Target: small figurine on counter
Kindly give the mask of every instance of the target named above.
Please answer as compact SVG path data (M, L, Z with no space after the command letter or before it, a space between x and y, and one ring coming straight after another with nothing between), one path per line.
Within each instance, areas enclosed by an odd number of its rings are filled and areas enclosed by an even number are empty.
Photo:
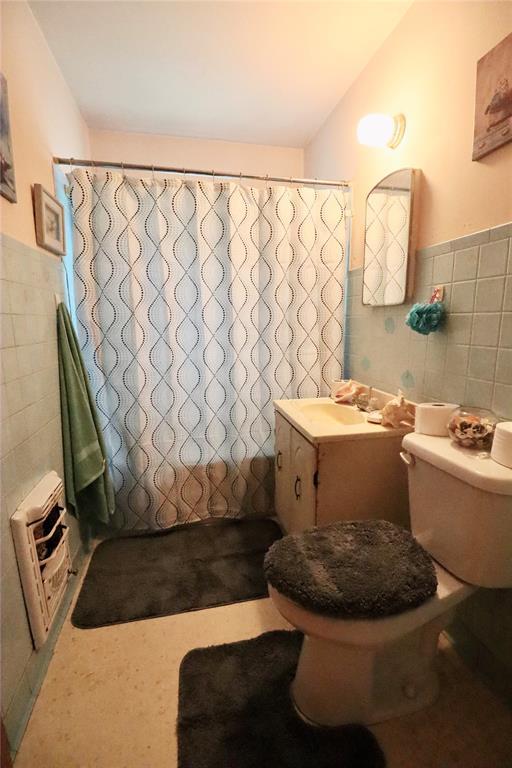
M397 428L403 426L413 427L415 420L415 409L413 404L406 401L401 390L399 390L398 395L387 403L382 409L382 425Z
M365 391L366 389L365 385L358 384L351 379L345 380L333 382L333 385L331 389L331 398L337 403L352 403L355 397Z

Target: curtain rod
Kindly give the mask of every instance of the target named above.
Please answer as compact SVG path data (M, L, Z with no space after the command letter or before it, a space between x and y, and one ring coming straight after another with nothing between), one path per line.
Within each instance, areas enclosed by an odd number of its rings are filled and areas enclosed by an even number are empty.
M119 168L123 170L133 170L163 173L172 173L196 176L208 176L212 177L256 180L289 183L293 184L338 187L350 187L349 182L342 180L335 181L272 176L267 176L217 171L210 171L152 165L89 160L69 158L53 157L53 163L59 165L80 166L102 168Z

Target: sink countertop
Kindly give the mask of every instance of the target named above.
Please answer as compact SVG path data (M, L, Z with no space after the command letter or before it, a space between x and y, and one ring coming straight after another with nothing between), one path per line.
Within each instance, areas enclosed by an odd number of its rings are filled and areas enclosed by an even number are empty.
M355 406L342 404L337 404L329 397L322 398L310 398L279 400L274 401L275 409L302 434L309 442L314 443L374 438L383 438L404 435L413 430L409 427L394 428L366 422L366 414L359 412ZM359 415L362 419L357 423L343 423L342 419L346 418L348 422L353 422ZM319 415L317 419L314 415L314 407L319 407ZM325 415L332 410L332 417Z

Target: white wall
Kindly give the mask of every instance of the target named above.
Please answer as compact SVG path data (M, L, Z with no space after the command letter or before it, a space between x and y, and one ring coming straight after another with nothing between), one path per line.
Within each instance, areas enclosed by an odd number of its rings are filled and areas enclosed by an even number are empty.
M0 197L1 231L27 245L36 245L32 210L31 185L39 182L53 194L52 155L60 154L89 157L89 139L87 126L82 118L71 93L36 21L26 0L1 2L1 69L7 80L14 161L18 202L14 204Z
M54 293L63 295L63 271L60 258L36 247L30 185L38 181L53 193L52 154L61 153L89 156L88 132L66 84L27 3L21 2L2 2L2 70L7 78L18 203L13 204L1 197L1 329L0 340L1 362L1 442L0 446L2 553L2 716L12 747L16 747L51 654L59 626L39 653L33 650L10 529L9 519L22 499L48 470L55 469L62 477L62 451ZM78 527L72 524L71 549L75 555L79 547Z
M341 100L329 118L305 150L305 171L308 176L349 178L354 182L354 211L351 267L361 266L364 241L365 196L378 180L393 170L408 166L419 168L423 174L419 216L419 248L449 240L512 220L512 142L476 162L471 161L475 102L476 61L512 31L512 2L415 2ZM364 147L356 142L356 127L359 119L369 112L404 113L407 121L406 134L396 150Z
M90 135L91 139L91 157L96 160L100 160L192 168L196 170L212 170L228 172L290 177L301 177L303 173L303 149L221 141L215 140L191 139L150 134L124 133L92 130Z

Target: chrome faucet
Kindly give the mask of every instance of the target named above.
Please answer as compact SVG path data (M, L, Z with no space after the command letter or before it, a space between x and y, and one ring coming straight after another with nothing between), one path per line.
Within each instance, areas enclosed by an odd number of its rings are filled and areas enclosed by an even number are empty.
M367 391L355 396L353 401L358 410L365 412L369 412L374 409L374 398L372 398L372 393L373 387L369 386Z

